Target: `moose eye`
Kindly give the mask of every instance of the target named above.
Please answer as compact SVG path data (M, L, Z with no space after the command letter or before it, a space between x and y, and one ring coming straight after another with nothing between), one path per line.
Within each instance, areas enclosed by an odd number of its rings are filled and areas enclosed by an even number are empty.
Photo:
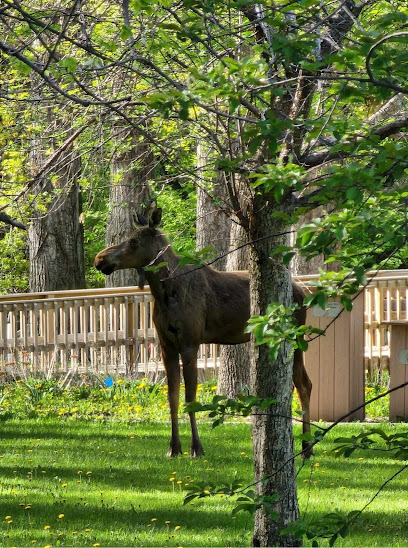
M130 245L134 247L137 247L139 242L137 238L131 238L130 241Z

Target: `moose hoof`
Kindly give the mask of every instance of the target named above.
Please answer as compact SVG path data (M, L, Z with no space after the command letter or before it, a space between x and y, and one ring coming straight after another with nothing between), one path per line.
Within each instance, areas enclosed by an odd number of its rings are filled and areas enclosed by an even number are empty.
M170 445L169 449L166 455L168 457L177 457L177 456L182 454L182 450L180 444L173 445L175 446Z
M201 445L200 446L191 448L191 457L196 458L203 456L205 453Z

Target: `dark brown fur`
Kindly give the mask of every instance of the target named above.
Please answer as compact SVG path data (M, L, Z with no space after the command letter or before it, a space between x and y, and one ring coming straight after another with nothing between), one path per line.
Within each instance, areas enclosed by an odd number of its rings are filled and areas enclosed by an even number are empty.
M156 272L146 271L145 275L155 301L153 320L159 337L163 361L167 377L172 430L168 455L173 456L182 453L178 427L178 415L180 384L180 374L179 355L182 360L186 402L195 401L197 382L197 351L201 343L236 344L249 341L249 335L243 332L250 316L249 287L249 277L247 271L219 272L207 266L197 269L191 266L179 267L179 257L175 255L166 238L157 228L161 218L161 210L156 209L151 216L150 226L140 226L132 238L120 244L106 248L95 257L95 267L107 275L118 269L133 268L140 270L149 265L167 263ZM304 413L303 432L310 432L309 411L311 383L304 367L302 351L295 350L293 380L299 395ZM196 457L204 453L199 437L194 413L189 413L192 435L191 454ZM303 294L300 288L294 284L294 299L301 307L297 314L298 325L305 324L305 310L302 305ZM309 450L304 443L305 453Z

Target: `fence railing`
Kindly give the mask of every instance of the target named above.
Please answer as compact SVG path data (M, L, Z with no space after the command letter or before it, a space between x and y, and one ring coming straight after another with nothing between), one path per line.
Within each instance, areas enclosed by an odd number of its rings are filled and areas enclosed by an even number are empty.
M365 291L365 320L364 324L365 334L365 357L369 359L375 358L388 360L390 356L390 342L389 331L390 327L385 323L392 321L408 321L407 298L408 300L408 270L396 270L394 271L381 271L370 282Z
M157 334L152 321L153 299L149 291L126 287L110 289L63 291L0 296L0 359L2 371L40 371L48 375L73 371L128 375L132 376L157 375L162 368ZM203 345L199 355L201 368L215 367L218 352L214 345Z
M116 373L130 375L155 375L162 369L157 335L152 322L153 300L150 292L133 287L120 288L49 292L0 296L0 369L18 368L27 371L41 371L47 374L72 371ZM389 359L389 345L388 326L383 324L392 320L408 320L407 304L408 290L408 270L395 271L380 271L364 290L365 312L364 330L365 334L365 358ZM216 369L218 365L218 345L201 345L198 365L204 369ZM302 285L315 276L304 276L297 279Z

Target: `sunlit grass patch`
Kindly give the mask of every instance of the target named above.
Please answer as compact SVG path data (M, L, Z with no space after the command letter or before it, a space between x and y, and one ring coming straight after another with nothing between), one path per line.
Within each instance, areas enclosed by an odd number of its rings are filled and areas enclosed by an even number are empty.
M115 422L102 424L88 421L62 421L58 419L12 420L1 424L0 441L1 468L0 485L0 545L5 546L56 546L93 546L95 542L103 546L152 546L207 545L210 538L214 545L248 545L247 516L242 515L238 520L230 520L233 501L217 499L195 505L182 506L186 485L204 477L217 482L222 480L225 474L251 475L251 461L240 458L236 445L250 453L249 425L232 425L229 434L213 431L209 425L202 425L203 436L207 438L207 454L205 458L193 460L187 456L169 460L163 456L168 446L169 425ZM187 451L189 441L189 427L182 424L182 437ZM170 476L176 478L174 488L169 481ZM2 513L10 518L1 522Z
M0 546L250 546L253 518L243 511L232 517L236 499L224 496L199 499L183 506L184 496L196 481L219 485L239 479L243 486L251 484L253 474L251 432L248 420L234 420L214 429L205 414L200 414L200 433L207 454L201 459L191 459L189 455L190 429L181 410L181 432L184 454L174 459L164 458L170 435L166 387L142 380L130 383L126 381L116 383L115 388L85 386L64 390L53 381L35 386L33 391L23 383L3 388L10 391L2 401L11 404L8 411L3 408L3 420L0 424ZM357 451L348 460L333 453L333 440L337 437L359 432L363 424L344 424L336 427L316 448L316 456L304 464L298 459L298 489L302 515L308 520L332 511L346 512L362 508L387 478L401 466L399 462L380 453ZM335 544L339 546L383 546L388 544L408 546L405 533L408 522L408 509L405 494L408 479L406 472L389 485L363 514L361 523L350 527L350 535ZM199 396L203 402L210 401L216 392L214 381L200 386ZM388 433L403 430L405 426L381 424ZM300 434L300 424L294 430Z

